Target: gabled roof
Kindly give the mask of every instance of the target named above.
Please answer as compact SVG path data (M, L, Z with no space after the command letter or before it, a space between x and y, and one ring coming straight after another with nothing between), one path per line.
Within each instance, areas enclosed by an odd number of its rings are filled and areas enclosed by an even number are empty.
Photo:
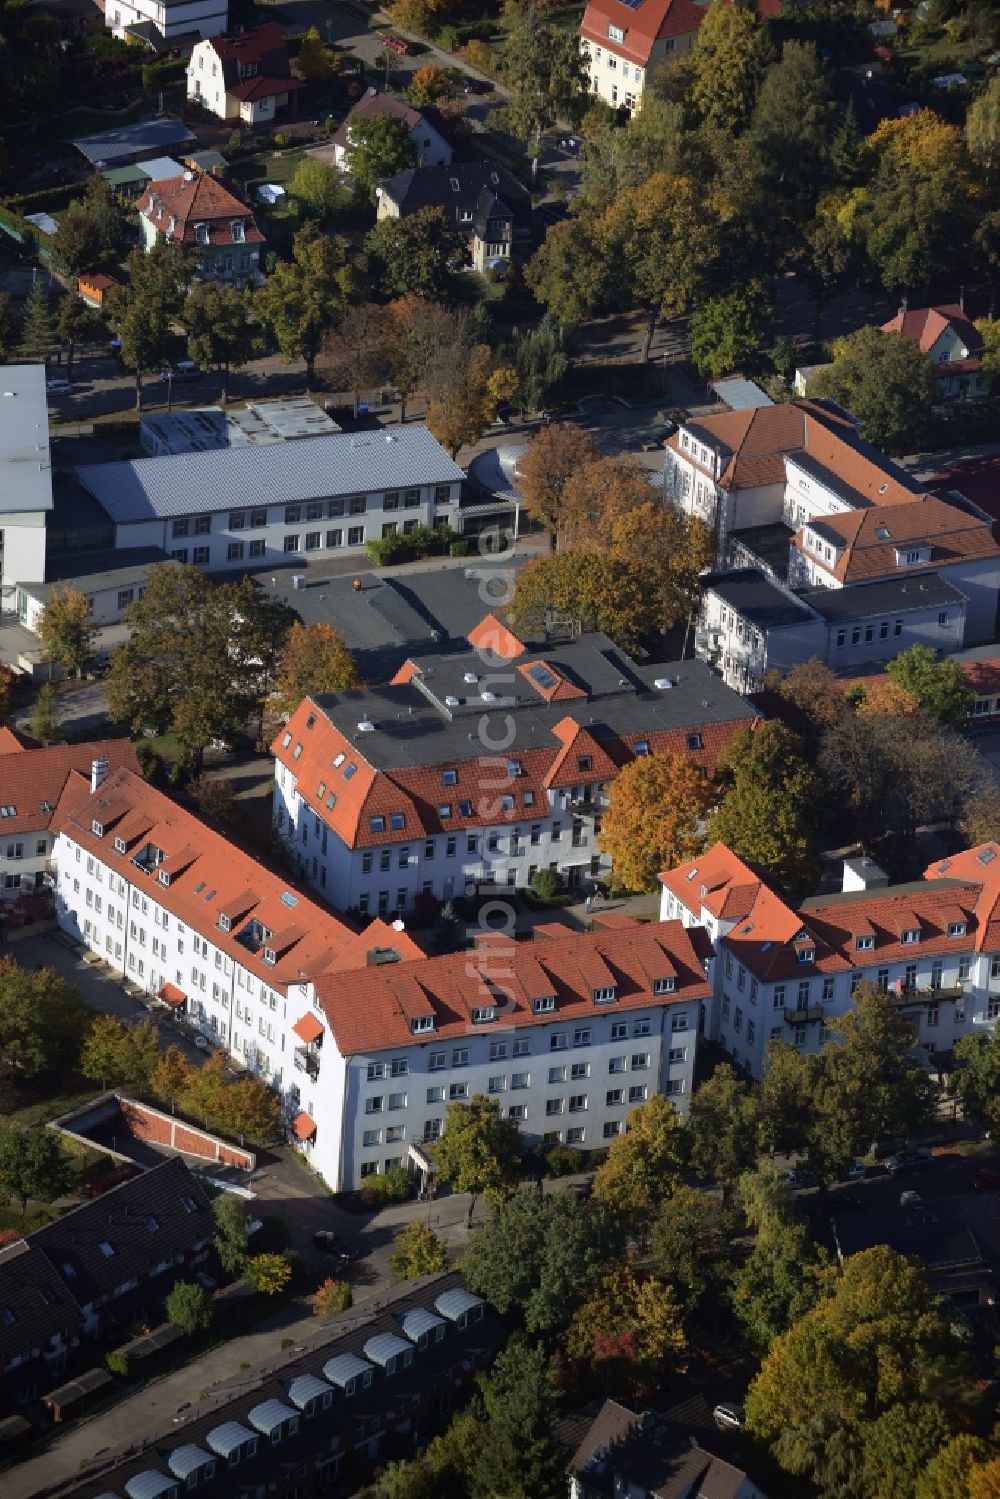
M808 442L810 421L819 426L829 424L853 432L851 421L838 408L822 402L803 400L712 415L687 421L665 441L666 446L707 473L705 465L688 449L681 448L682 431L689 433L695 440L722 456L718 483L725 489L740 489L785 483L785 455L804 449Z
M209 244L260 243L265 238L257 226L250 208L216 176L207 172L187 171L180 176L151 183L139 200L137 211L172 242L193 246L199 244L195 226L204 223L209 225ZM243 224L243 239L234 239L232 229L233 222ZM172 218L174 222L173 231L169 227Z
M589 0L580 27L581 35L607 47L609 41L609 24L624 32L624 42L614 41L609 44L615 52L642 65L648 64L654 41L693 35L699 28L708 6L701 0L641 0L633 6L618 0ZM780 0L757 0L758 15L764 20L774 20L780 13Z
M494 163L456 163L446 166L430 166L411 168L379 184L380 190L397 205L400 216L406 216L428 207L439 208L460 227L469 228L487 215L493 202L498 205L498 210L513 217L516 223L527 223L531 210L530 193L507 169Z
M916 342L924 353L929 353L943 333L949 328L969 352L965 360L948 362L937 366L939 373L945 374L950 370L976 368L980 367L983 344L982 338L959 304L951 303L930 307L901 309L894 317L880 327L882 332L899 334Z
M512 660L524 653L526 646L517 636L492 613L487 613L479 623L469 632L467 639L470 645L476 650L504 660Z
M794 536L794 545L806 557L844 583L862 582L888 576L899 576L898 550L929 544L930 552L927 562L907 565L906 573L987 557L1000 558L1000 547L994 539L990 523L935 496L926 495L909 502L850 511L823 517L822 521L808 522ZM805 545L805 530L815 530L837 547L841 554L836 562L827 563Z
M68 779L75 772L86 775L89 783L93 761L106 759L110 772L123 769L139 774L139 766L132 743L124 738L69 745L40 746L27 749L21 745L7 753L0 754L0 836L37 832L49 828ZM14 814L3 815L3 808L15 808ZM5 747L0 739L0 750Z
M489 946L418 962L369 968L352 976L349 986L331 977L317 981L317 996L340 1054L349 1055L383 1050L413 1041L412 1019L416 1013L433 1015L433 1031L420 1033L421 1042L468 1035L473 1008L492 1008L505 1028L550 1023L554 1020L585 1021L601 1011L594 1001L594 991L607 986L616 988L615 1012L706 998L711 994L690 933L678 921L551 937L540 943L517 944L500 983ZM674 991L653 997L653 979L673 977ZM555 1008L535 1012L534 999L555 997Z
M305 87L305 82L290 76L260 75L227 85L226 93L242 102L250 102L263 98L269 98L288 93Z
M68 1343L81 1332L84 1317L77 1299L40 1247L22 1240L0 1250L0 1370L7 1368L13 1360L36 1349L44 1353L53 1337L60 1336Z
M352 122L358 119L369 119L385 114L401 121L409 133L429 123L421 112L409 104L370 87L352 108L331 139L332 144L346 148L350 146L349 128Z

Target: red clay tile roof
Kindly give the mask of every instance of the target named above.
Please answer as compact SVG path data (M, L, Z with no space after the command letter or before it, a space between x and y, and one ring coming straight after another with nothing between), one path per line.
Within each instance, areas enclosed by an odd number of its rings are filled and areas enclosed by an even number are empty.
M643 65L649 62L654 40L693 35L699 28L707 9L704 0L642 0L637 6L629 6L617 0L589 0L580 27L581 35L603 46L609 45L608 24L617 26L624 34L624 42L611 42L612 49L620 55ZM757 9L762 20L774 20L780 13L780 0L758 0Z
M943 498L948 499L950 491L956 491L968 501L980 508L995 522L1000 521L1000 454L990 454L969 461L957 463L952 467L934 476L929 482L929 487Z
M587 1020L604 1008L627 1012L661 1003L681 1003L709 998L711 992L690 934L677 921L583 934L572 932L537 943L506 945L504 962L495 949L457 953L419 962L373 967L354 975L350 984L324 977L317 983L317 995L341 1055L380 1050L413 1041L412 1021L419 1015L433 1015L434 1031L418 1033L425 1044L468 1035L473 1009L493 1007L503 1028ZM595 1006L593 990L606 984L617 987L617 1001L607 1006ZM652 995L655 978L675 978L675 990L668 996ZM532 1001L554 995L555 1009L536 1013Z
M226 85L226 93L242 102L250 102L263 98L270 98L282 94L293 92L306 86L303 81L287 76L278 76L260 75Z
M196 224L208 223L210 244L261 243L264 237L255 222L250 208L212 173L190 172L150 184L139 201L138 210L156 228L166 235L171 216L175 221L174 232L166 237L175 242L197 247ZM244 225L244 241L233 240L232 225L236 221Z
M394 948L402 960L423 957L421 948L408 936L377 920L360 933L204 823L127 768L112 773L92 794L89 779L75 773L64 789L52 826L132 883L146 877L157 901L195 931L210 933L214 944L273 988L282 989L321 974L363 967L374 948ZM144 877L134 861L149 845L163 856ZM270 934L253 947L243 939L252 920ZM241 912L227 933L219 925L219 918L234 910ZM274 964L264 961L265 946L277 954ZM169 883L162 883L160 872L169 872Z
M92 761L105 758L112 772L122 767L138 773L139 767L131 741L116 739L71 745L57 745L27 749L20 745L0 757L0 805L17 809L13 816L0 817L0 834L20 834L45 830L50 826L67 781L74 771L85 773L89 787Z
M703 436L709 446L722 447L724 462L718 482L724 489L739 489L785 483L785 456L812 447L816 439L816 429L845 428L853 433L853 427L834 410L806 400L741 411L732 411L691 420L682 425L696 438ZM681 433L677 430L664 444L706 474L710 471L680 446Z
M0 729L0 756L24 751L30 746L26 738L4 724Z
M723 842L717 842L703 854L659 875L660 882L693 914L698 915L703 904L718 916L730 891L737 889L757 892L762 882Z
M467 640L474 649L486 653L491 653L500 660L511 660L522 654L526 648L516 635L492 613L488 613L468 634Z
M838 538L842 553L835 565L827 564L804 544L804 529L796 532L792 542L802 554L843 583L852 583L902 575L896 559L897 549L929 542L931 555L926 563L905 566L905 573L936 570L954 563L981 557L1000 557L1000 548L994 539L990 524L934 496L927 495L907 503L845 512L816 519L815 527Z
M954 361L937 366L938 373L945 374L957 366L961 369L980 366L980 357L983 347L982 338L959 304L953 303L927 307L902 310L880 327L882 332L899 334L918 343L921 350L928 353L946 329L950 328L969 352L970 358L963 361Z
M223 62L232 59L248 63L261 63L275 53L282 55L287 59L287 47L283 34L276 23L270 22L252 29L211 37L211 47Z
M548 775L559 773L552 768L565 762L570 749L556 736L550 745L522 751L517 758L522 774L514 773L505 757L483 755L426 766L377 771L363 757L359 745L344 737L314 700L306 698L270 747L277 760L296 777L298 794L351 849L400 842L402 838L463 831L487 823L520 823L548 814ZM566 774L566 784L579 784L587 778L598 779L606 766L608 777L635 758L634 745L646 741L652 754L671 752L684 755L712 776L718 756L739 728L753 728L757 720L742 718L728 722L632 733L621 738L593 740L587 732L587 751L594 756L594 772ZM701 749L688 749L688 737L696 731L701 736ZM443 785L443 770L456 770L456 785ZM392 813L404 815L403 828L390 827ZM342 772L352 763L357 768L347 781ZM510 808L502 804L504 795L514 799ZM372 819L384 818L384 826L372 825ZM311 730L305 728L309 717L316 719ZM525 804L525 793L530 793L535 800Z
M535 659L516 668L532 688L545 702L563 701L587 697L586 691L568 678L556 667L549 662L541 659Z

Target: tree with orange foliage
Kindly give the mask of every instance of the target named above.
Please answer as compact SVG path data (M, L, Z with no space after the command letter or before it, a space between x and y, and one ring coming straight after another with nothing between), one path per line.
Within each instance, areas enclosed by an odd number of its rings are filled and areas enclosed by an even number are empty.
M669 752L637 758L622 769L611 785L608 808L603 818L598 846L612 858L614 879L630 890L655 890L659 871L689 859L704 846L703 820L713 801L713 790L694 761Z
M863 695L858 699L856 712L863 717L878 715L896 717L912 716L921 712L920 706L913 694L903 685L887 675L875 678L863 684Z
M350 690L359 687L361 682L354 659L337 631L326 621L306 626L296 621L290 629L279 658L273 694L269 705L271 717L282 722L290 717L305 697Z
M1000 1456L971 1469L968 1479L968 1491L969 1499L1000 1499Z
M437 102L450 94L453 90L453 83L446 70L437 63L428 63L415 71L412 76L408 90L409 97L414 106L419 109Z
M582 427L568 423L554 423L538 431L518 464L518 488L531 515L552 537L558 537L563 522L563 494L575 473L600 460L600 451L593 436Z

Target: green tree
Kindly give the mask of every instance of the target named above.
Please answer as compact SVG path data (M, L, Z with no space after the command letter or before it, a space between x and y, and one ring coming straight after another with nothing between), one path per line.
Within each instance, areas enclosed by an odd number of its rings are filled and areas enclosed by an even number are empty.
M243 815L236 798L236 791L233 781L203 771L202 774L190 782L187 788L188 794L194 799L202 816L230 827L236 826Z
M451 1261L443 1242L430 1226L422 1223L417 1219L412 1219L395 1238L393 1250L389 1257L389 1268L393 1281L397 1282L445 1270Z
M722 1063L692 1096L687 1125L690 1142L689 1164L699 1175L717 1180L728 1192L745 1172L752 1169L757 1160L757 1099L744 1078L727 1063Z
M29 362L45 362L55 338L54 313L49 288L39 282L27 297L22 315L20 353L22 358Z
M498 1103L483 1095L475 1095L469 1104L455 1103L448 1106L444 1128L435 1153L436 1172L442 1181L449 1182L456 1191L470 1193L468 1216L470 1225L478 1196L482 1195L492 1203L503 1200L514 1190L521 1168L521 1140L516 1122L502 1116Z
M90 1014L81 1003L78 991L51 968L23 969L11 956L0 957L0 1064L19 1080L33 1078L49 1070L76 1066L82 1037L90 1024Z
M135 371L137 409L142 410L142 376L157 369L169 358L174 323L180 316L192 268L192 254L177 244L160 238L148 252L136 248L127 257L128 283L113 289L108 298L109 318L120 339L122 364Z
M836 1464L859 1466L864 1429L894 1405L920 1399L932 1387L941 1355L947 1347L947 1332L922 1268L883 1245L851 1256L840 1269L823 1272L824 1293L816 1305L773 1342L746 1396L748 1430L770 1446L773 1454L785 1471L823 1484ZM852 1492L862 1491L857 1481Z
M221 398L224 405L228 401L230 371L243 367L258 349L259 341L256 337L251 316L252 306L251 294L214 281L196 281L188 292L180 317L188 335L188 351L203 371L218 370L221 375Z
M740 1195L744 1213L755 1238L750 1255L733 1271L727 1291L728 1300L750 1346L762 1351L813 1307L820 1295L821 1271L826 1261L825 1253L817 1249L804 1220L795 1213L789 1193L779 1185L775 1169L767 1166L740 1179Z
M915 1499L954 1499L967 1493L969 1475L975 1465L988 1460L992 1451L984 1440L978 1437L963 1433L954 1437L927 1461L923 1473L918 1476L915 1488Z
M59 272L70 278L75 278L83 272L93 269L100 263L103 253L98 224L82 204L76 203L70 206L62 216L52 240L52 256L54 265Z
M213 1199L211 1205L215 1223L214 1246L223 1269L227 1274L234 1275L241 1272L247 1257L247 1244L250 1219L246 1201L230 1192L225 1192Z
M532 144L532 154L537 158L541 134L562 117L573 118L582 95L586 76L576 36L569 30L540 22L532 8L511 27L504 42L500 60L501 77L512 93L500 112L502 125L520 140Z
M223 1119L228 1082L224 1072L224 1058L221 1050L212 1054L201 1067L192 1068L181 1098L182 1109L197 1118L206 1126L219 1127Z
M150 1087L156 1097L170 1104L173 1110L185 1089L190 1077L191 1067L184 1053L178 1045L171 1045L161 1052L156 1065L150 1077Z
M83 342L101 340L106 334L106 329L99 315L85 304L79 297L72 293L66 293L59 299L56 316L55 330L66 351L66 378L71 380L77 346Z
M949 1440L952 1434L952 1426L947 1416L937 1403L916 1401L892 1406L865 1430L863 1441L863 1478L866 1492L884 1499L914 1499L917 1483L930 1461Z
M322 84L328 80L334 70L335 52L323 42L319 32L315 26L311 26L303 38L296 56L296 64L301 77L312 85Z
M799 41L785 42L780 60L768 68L760 88L749 129L749 140L761 165L761 181L769 206L783 205L792 229L807 222L812 216L818 196L832 177L831 142L837 115L826 72L818 60L814 43Z
M287 1286L292 1276L292 1266L286 1254L282 1253L261 1253L247 1260L244 1267L244 1276L259 1293L270 1296L280 1294Z
M654 1277L638 1274L631 1265L619 1262L609 1267L574 1314L564 1337L564 1349L577 1378L595 1384L601 1393L633 1399L646 1399L671 1374L683 1373L687 1342L679 1307L670 1288Z
M608 807L602 821L598 847L612 858L614 880L631 890L656 890L659 872L691 858L704 844L703 819L714 798L711 786L703 779L700 767L684 755L668 752L636 758L621 769L611 784Z
M373 284L389 297L397 297L412 293L432 301L444 301L451 289L453 275L467 259L466 242L439 207L425 207L403 218L387 217L379 220L365 238L365 250L370 260Z
M679 1119L671 1103L661 1095L655 1095L628 1114L625 1131L613 1139L607 1158L594 1176L593 1195L594 1203L604 1203L615 1221L637 1235L648 1236L660 1204L669 1197L679 1184L686 1144Z
M351 198L344 186L340 173L315 157L303 154L287 187L288 194L300 203L305 214L325 224L346 207Z
M91 619L91 605L83 594L71 584L52 586L37 629L43 646L49 657L81 678L85 664L92 654L97 630Z
M1000 1028L987 1032L979 1032L961 1037L955 1046L955 1055L962 1068L956 1073L955 1084L960 1095L967 1115L987 1125L992 1131L1000 1129Z
M514 350L514 363L518 377L518 401L523 408L532 411L542 410L547 404L554 390L565 375L569 361L563 348L559 329L554 317L547 312L540 324L533 328L515 331Z
M735 287L700 303L693 312L690 323L690 345L692 357L700 372L715 377L742 368L757 355L771 318L772 309L767 289L760 281Z
M558 1410L541 1347L532 1347L515 1334L498 1355L489 1374L477 1376L485 1413L472 1487L476 1495L501 1495L527 1499L563 1499L566 1490L565 1457L552 1438Z
M326 335L339 321L345 305L355 290L353 273L348 266L343 244L312 225L304 225L294 236L291 260L278 262L263 288L255 293L254 306L260 319L271 332L285 363L301 358L305 361L308 383L312 383L315 361Z
M724 0L712 0L699 26L691 52L690 100L703 121L733 131L741 129L749 119L771 55L768 39L758 21L755 6L731 4Z
M782 724L770 720L754 730L739 729L717 763L717 776L726 789L722 803L709 822L708 839L721 841L744 860L767 870L772 878L792 893L802 892L814 882L815 865L810 842L819 795L819 781L803 757L798 737Z
M274 1141L279 1131L281 1116L281 1103L276 1093L259 1077L245 1077L231 1083L224 1093L222 1123L227 1130L238 1137L242 1146L249 1140L257 1145Z
M888 663L886 669L889 677L911 695L924 713L938 724L958 729L966 726L976 697L955 660L941 657L936 650L915 644Z
M36 697L31 719L31 735L46 745L58 738L60 726L55 688L50 681L46 681L39 688Z
M68 1190L72 1179L70 1160L55 1132L43 1126L36 1126L25 1130L8 1127L0 1136L0 1191L7 1199L16 1198L24 1215L29 1200L49 1204Z
M563 331L575 326L592 313L605 298L608 268L599 251L590 228L582 219L574 218L558 221L547 229L544 240L526 267L525 281L539 303L544 305Z
M473 1227L463 1259L463 1273L470 1287L485 1296L503 1316L519 1311L529 1332L545 1334L564 1326L569 1312L611 1259L623 1249L623 1238L605 1211L581 1202L576 1192L564 1190L546 1194L523 1189L495 1205L489 1218Z
M895 334L886 334L874 326L857 329L837 344L833 365L818 371L810 390L815 396L831 398L845 407L859 421L861 435L869 442L894 454L919 451L930 429L931 408L936 394L934 369L930 359L914 340Z
M9 361L20 341L20 320L16 312L13 301L9 293L0 291L0 358Z
M417 165L416 148L404 121L386 111L366 117L352 120L343 167L351 176L358 199L369 206L375 201L375 190L379 183L388 180Z
M212 1320L212 1305L209 1293L201 1284L192 1281L178 1280L166 1299L167 1321L177 1326L190 1338L208 1329Z
M729 1273L726 1255L726 1226L720 1201L713 1195L681 1183L660 1206L651 1234L651 1251L659 1275L671 1288L683 1312L688 1315L707 1305L709 1294L718 1290Z
M136 1025L128 1025L111 1015L99 1015L94 1017L80 1051L80 1068L84 1075L100 1082L102 1087L128 1086L140 1092L146 1092L159 1060L159 1038L155 1025L148 1019Z
M973 100L966 113L965 131L968 150L974 161L985 168L987 185L989 183L994 165L1000 158L1000 77L994 74Z

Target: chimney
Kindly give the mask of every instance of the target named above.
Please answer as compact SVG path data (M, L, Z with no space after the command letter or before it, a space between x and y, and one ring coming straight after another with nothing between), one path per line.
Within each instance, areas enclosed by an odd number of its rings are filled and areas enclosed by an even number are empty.
M99 787L107 778L109 771L109 760L104 756L92 760L91 789L92 793L96 792Z

